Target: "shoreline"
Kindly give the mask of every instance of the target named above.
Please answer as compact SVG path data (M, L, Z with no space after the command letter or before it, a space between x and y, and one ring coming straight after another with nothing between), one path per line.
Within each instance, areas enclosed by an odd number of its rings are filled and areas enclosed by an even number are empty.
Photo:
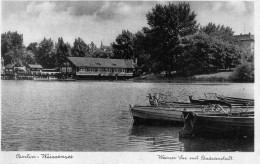
M222 85L227 84L238 83L236 84L243 83L250 83L248 84L253 83L254 85L254 82L242 82L226 81L212 81L208 80L210 81L198 80L184 80L180 81L176 80L156 80L158 81L150 80L127 80L130 81L141 83L169 83L182 84L186 83L184 84L224 84Z
M124 80L86 80L37 80L19 79L16 80L12 79L1 79L1 81L25 81L50 82L107 82L126 83L159 83L165 83L184 84L192 84L197 85L195 84L213 85L211 84L218 85L224 85L233 84L238 83L236 84L243 83L253 84L256 82L238 82L230 81L206 80L188 80L190 79L182 80L166 80L162 79L152 80L146 80L148 79L143 80L132 78L134 79Z
M232 76L232 72L217 72L219 73L205 74L190 76L188 76L184 77L180 75L173 75L169 77L165 76L167 75L157 74L150 74L142 75L138 77L135 77L130 80L132 80L136 82L144 82L163 83L254 83L254 81L246 81L240 80L238 81L233 79Z

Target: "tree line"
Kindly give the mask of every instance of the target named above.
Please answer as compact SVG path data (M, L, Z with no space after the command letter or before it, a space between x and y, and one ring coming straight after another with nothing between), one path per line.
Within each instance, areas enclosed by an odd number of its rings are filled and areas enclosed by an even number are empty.
M239 40L234 35L234 31L230 27L222 25L217 25L211 22L204 26L199 25L196 20L196 15L194 11L191 11L189 3L180 3L176 5L172 3L165 5L158 4L149 12L146 15L148 27L143 27L141 30L134 34L124 29L112 44L114 56L118 58L137 58L139 67L148 72L150 71L157 73L164 71L170 76L173 71L178 74L185 75L190 75L214 72L220 69L228 69L233 68L244 62L252 62L253 58L253 54L247 52L239 47Z
M30 43L27 48L23 46L23 35L13 32L8 32L1 35L2 46L1 51L6 64L13 62L24 64L27 63L38 63L47 68L59 67L60 65L68 56L85 57L115 58L120 59L137 59L137 66L145 72L159 73L165 71L167 75L171 75L173 71L178 74L185 75L189 75L214 72L220 69L229 69L235 67L243 62L253 62L253 54L243 51L238 45L238 40L233 36L234 32L230 27L222 25L217 25L211 22L204 26L200 26L196 20L196 13L190 9L189 3L181 3L177 4L169 3L165 5L158 4L153 8L146 15L148 27L144 27L136 33L132 33L127 30L122 30L122 33L118 35L113 43L109 46L100 46L100 49L92 42L88 45L80 38L76 38L72 46L68 43L65 43L61 36L56 44L53 40L44 38L40 43Z
M58 38L58 43L54 42L51 38L49 39L44 38L43 40L38 43L36 42L30 43L26 48L23 44L23 35L16 32L12 32L8 32L1 35L1 53L4 60L4 65L11 63L17 63L21 65L30 64L36 64L36 63L41 65L45 68L55 68L60 66L66 59L66 57L72 56L75 57L95 57L108 58L112 57L112 47L108 46L101 45L99 49L92 41L90 44L86 44L81 38L76 38L72 47L69 43L65 43L62 37Z

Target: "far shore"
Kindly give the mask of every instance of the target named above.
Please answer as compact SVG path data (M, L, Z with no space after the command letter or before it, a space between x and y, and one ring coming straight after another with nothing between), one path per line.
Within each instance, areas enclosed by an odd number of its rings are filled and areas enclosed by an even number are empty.
M172 75L171 77L167 77L166 75L158 74L148 74L139 76L129 80L136 82L143 82L162 83L255 83L253 82L237 82L233 81L230 77L232 73L233 72L217 72L219 73L208 74L198 75L185 77L177 76Z

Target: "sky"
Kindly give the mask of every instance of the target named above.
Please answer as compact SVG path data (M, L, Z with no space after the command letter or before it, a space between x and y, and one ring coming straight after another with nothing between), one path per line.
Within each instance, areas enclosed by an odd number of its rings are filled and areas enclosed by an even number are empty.
M88 45L93 41L98 46L100 46L101 42L105 45L110 45L123 30L128 30L133 33L135 33L145 27L149 27L147 24L146 15L157 3L166 4L170 2L158 1L73 1L39 1L35 2L29 1L2 1L1 6L1 33L12 31L12 32L16 31L20 34L23 34L24 44L26 47L30 43L35 42L39 43L45 37L57 42L58 37L63 37L64 42L68 42L72 45L75 39L75 38L81 37ZM202 26L204 26L210 22L231 27L236 34L245 33L250 33L254 34L254 1L190 1L191 10L197 14L196 21ZM173 3L179 3L180 2L173 1Z

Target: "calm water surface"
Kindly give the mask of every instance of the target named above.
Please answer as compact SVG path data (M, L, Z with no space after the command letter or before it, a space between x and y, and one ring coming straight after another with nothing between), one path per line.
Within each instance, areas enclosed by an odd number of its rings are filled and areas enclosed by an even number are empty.
M229 96L234 96L244 98L253 98L254 92L254 84L222 84L218 85L210 84L184 84L162 83L143 83L121 82L91 82L87 81L67 82L14 81L1 81L1 97L2 101L1 118L2 131L1 145L2 151L109 151L142 151L146 152L159 151L254 151L254 141L247 139L207 139L203 138L185 139L179 139L178 133L183 127L165 126L149 126L145 125L133 126L133 122L129 109L129 104L140 104L147 105L148 101L146 97L147 94L156 92L178 94L180 98L186 99L188 94L192 94L198 97L202 97L204 93L212 92Z

